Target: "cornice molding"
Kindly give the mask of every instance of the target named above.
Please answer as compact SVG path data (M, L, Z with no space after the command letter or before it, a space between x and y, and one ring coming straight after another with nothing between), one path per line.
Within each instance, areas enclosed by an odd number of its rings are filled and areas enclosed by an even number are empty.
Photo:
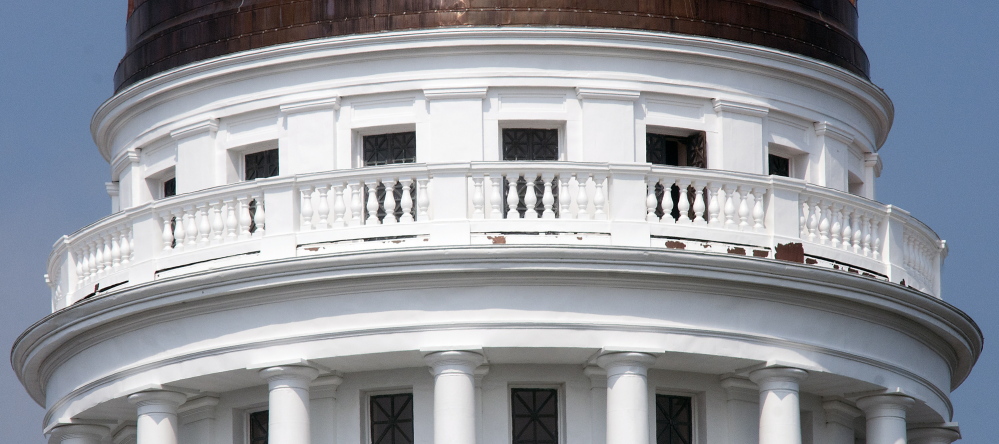
M330 110L339 110L341 105L341 97L334 97L311 100L290 103L281 105L279 108L280 113L286 116L290 114L303 113Z
M816 135L820 137L828 137L848 145L852 144L856 137L848 130L828 122L816 122L814 125Z
M719 114L723 114L728 113L763 118L769 114L769 108L759 105L743 102L739 102L722 99L712 99L714 111Z
M450 88L428 89L424 89L423 92L426 99L431 101L438 100L450 100L473 99L483 99L487 97L488 87L467 87L465 88Z
M634 102L639 100L641 96L641 91L622 90L602 88L577 87L576 92L577 98L581 100L598 100L627 101Z
M219 123L218 119L208 119L181 127L170 132L170 137L176 141L181 141L181 140L205 134L213 134L217 132L219 128Z

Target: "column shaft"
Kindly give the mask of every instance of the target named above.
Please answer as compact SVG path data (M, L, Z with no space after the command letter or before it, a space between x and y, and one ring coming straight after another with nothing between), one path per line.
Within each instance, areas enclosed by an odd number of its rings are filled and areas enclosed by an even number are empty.
M801 444L800 404L799 395L799 382L808 376L806 371L800 369L781 367L759 369L749 374L750 379L759 386L760 394L760 411L759 444Z
M866 444L906 444L907 440L906 431L906 412L914 403L913 397L897 394L878 395L861 398L857 401L857 406L865 412L867 426L866 435Z
M290 365L272 367L261 370L260 375L268 381L269 389L269 402L268 443L273 444L307 444L311 443L309 412L310 403L309 388L310 382L318 376L318 370L311 367Z
M649 409L650 403L648 395L647 370L655 361L655 356L646 353L625 352L601 355L596 363L607 371L607 409L606 444L649 444Z
M446 351L428 354L424 360L431 366L435 381L434 386L434 444L474 444L476 439L475 377L474 370L485 360L481 354L463 351Z

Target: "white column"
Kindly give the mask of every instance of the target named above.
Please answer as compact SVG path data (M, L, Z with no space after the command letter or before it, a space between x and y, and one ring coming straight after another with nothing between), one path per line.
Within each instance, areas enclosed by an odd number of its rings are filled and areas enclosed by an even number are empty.
M472 444L476 442L475 369L485 360L481 354L464 351L446 351L432 353L424 357L431 369L435 379L434 388L434 444Z
M899 394L889 394L885 395L878 395L861 398L857 401L857 406L864 411L867 426L866 439L866 444L903 444L907 443L906 426L906 412L914 403L913 398Z
M49 444L101 444L103 436L107 434L109 430L105 427L95 425L77 424L68 424L64 425L60 425L52 429L50 433Z
M801 369L782 367L772 367L754 371L749 374L750 379L759 386L760 408L759 444L801 444L800 404L799 397L799 382L807 377L807 372Z
M908 429L907 433L910 444L950 444L962 437L956 423L948 423L943 426L938 427L924 426Z
M822 405L825 413L826 423L826 435L828 444L851 444L855 443L854 419L858 417L863 413L860 410L841 401L833 400L825 401Z
M310 423L309 416L310 400L309 389L311 381L315 379L319 373L315 368L304 366L288 365L266 368L260 371L259 375L268 381L269 391L269 402L268 443L273 444L310 444Z
M186 395L182 393L162 390L136 393L128 397L129 402L136 405L138 414L137 423L137 444L178 444L178 423L177 410L186 400Z
M649 411L650 403L648 395L647 370L655 361L655 356L646 353L630 352L609 353L598 357L597 364L607 371L607 391L606 444L649 444Z

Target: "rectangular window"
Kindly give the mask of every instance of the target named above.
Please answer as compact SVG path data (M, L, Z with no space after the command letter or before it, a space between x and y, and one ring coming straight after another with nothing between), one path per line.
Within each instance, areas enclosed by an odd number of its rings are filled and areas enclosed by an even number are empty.
M403 394L379 395L369 397L370 438L372 444L414 444L413 405L413 396L410 392Z
M269 410L266 410L250 413L249 418L249 444L268 444L268 438Z
M503 145L503 160L510 161L557 161L559 157L559 150L558 129L513 128L502 129Z
M769 174L779 176L790 177L790 162L788 158L772 154L768 154Z
M511 392L512 438L513 444L558 444L559 413L557 389L545 389L513 388Z
M689 136L675 136L663 134L651 133L646 133L646 161L655 165L680 166L689 166L701 168L706 168L706 148L704 132L699 132Z
M163 198L171 197L177 195L176 188L176 178L171 178L163 182L162 192Z
M271 177L279 175L279 149L268 150L247 154L244 157L245 171L244 180L253 180Z
M368 166L403 163L412 163L416 161L416 132L401 132L395 133L363 136L362 144L363 148L362 157L364 166Z
M656 444L691 444L693 435L692 406L692 399L688 397L657 394L655 402L656 416Z

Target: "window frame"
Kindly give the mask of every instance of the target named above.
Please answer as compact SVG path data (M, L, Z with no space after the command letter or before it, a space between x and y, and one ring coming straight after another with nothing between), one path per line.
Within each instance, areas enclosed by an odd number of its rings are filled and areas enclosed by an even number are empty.
M514 439L513 422L513 389L535 389L556 390L557 412L558 444L566 444L566 393L564 384L550 384L510 383L506 390L506 399L508 403L506 410L507 425L506 429L508 434L506 442L512 444Z
M415 130L408 131L410 130L382 132L376 132L369 134L358 134L359 143L360 145L358 151L359 157L356 162L359 167L371 167L392 165L411 164L417 162L417 149L418 139L417 132ZM396 162L371 165L367 165L365 161L365 146L364 142L365 138L398 134L406 134L409 133L413 134L413 160L408 162Z
M706 425L701 423L706 417L706 412L703 410L705 406L705 392L700 392L657 387L653 392L650 404L650 442L656 443L656 433L658 426L656 422L656 396L659 395L690 398L691 402L690 410L691 414L691 444L703 444L702 439L704 438L702 430Z
M226 175L227 183L237 183L246 181L245 174L246 169L245 158L246 155L277 149L278 151L279 173L276 177L280 177L286 173L281 167L281 150L278 140L268 140L234 147L226 149L229 160L227 168L228 170Z
M167 167L146 176L145 177L145 183L149 196L152 201L161 200L172 196L165 196L165 183L172 179L176 180L176 165Z
M788 178L806 180L808 165L808 153L791 147L769 143L764 158L764 163L766 170L763 175L772 176L777 176L770 173L769 162L770 155L786 158L788 159L789 171Z
M498 122L497 143L497 158L503 162L561 162L567 160L566 129L566 121L556 120L504 120ZM503 132L507 129L532 129L557 130L557 144L558 154L556 160L530 161L520 161L506 160L504 154L504 139Z
M417 415L416 411L417 399L415 391L412 387L403 387L394 389L368 390L362 391L359 400L361 404L360 408L361 430L360 429L361 442L365 444L373 444L373 437L371 435L371 398L379 396L386 396L407 394L412 397L413 417L413 435L414 442L418 442L416 435L416 421Z
M653 164L648 157L648 135L651 134L681 139L685 139L682 144L682 149L678 150L678 163L677 167L708 168L708 157L707 134L704 130L699 130L651 125L647 125L644 138L645 144L642 152L645 157L645 162L655 166L673 166L664 164ZM691 142L694 137L700 135L704 140L704 147L703 160L704 166L700 167L689 164L690 153L692 150Z
M403 123L401 124L380 125L376 126L353 128L351 130L351 151L350 156L352 168L365 168L364 159L364 152L363 137L368 136L397 133L410 132L415 133L415 163L418 163L420 158L420 134L415 123Z

